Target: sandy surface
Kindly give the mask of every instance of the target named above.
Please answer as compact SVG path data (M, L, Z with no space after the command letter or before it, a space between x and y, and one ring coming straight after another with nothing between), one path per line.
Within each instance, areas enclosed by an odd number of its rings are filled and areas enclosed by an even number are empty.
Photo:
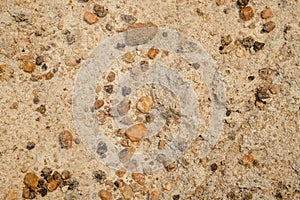
M122 1L90 0L86 2L80 1L0 0L0 143L0 199L22 199L28 190L35 199L100 199L99 190L104 200L104 190L111 195L108 199L300 199L300 161L300 129L300 29L299 0L250 1L248 5L253 9L255 15L246 21L240 17L241 7L237 5L236 0L200 1L169 0L155 1L144 0ZM145 170L136 178L129 166L123 164L127 173L122 177L117 176L116 171L121 165L109 166L98 158L89 145L94 138L87 139L85 134L80 133L73 109L76 92L76 78L87 65L87 61L95 62L102 58L91 58L98 46L113 36L124 34L130 23L149 23L155 24L159 30L169 29L180 33L201 46L205 52L200 55L211 57L223 86L226 99L222 121L223 129L216 143L212 142L209 151L200 155L202 146L210 137L208 133L214 100L210 90L214 86L206 84L205 73L199 75L188 60L183 59L175 52L164 52L162 48L155 59L149 58L148 48L129 50L136 56L134 62L128 61L122 57L112 61L110 69L116 73L116 82L125 84L126 71L130 70L142 60L149 60L150 64L164 63L192 83L199 106L199 118L204 122L196 129L187 149L170 165L166 164L154 172ZM114 118L106 115L107 120L98 124L106 130L107 137L112 139L115 145L139 147L147 144L128 141L125 136L115 136L118 125L113 122ZM30 172L42 179L41 172L46 166L61 174L67 169L72 176L63 180L44 175L49 183L43 186L36 186L37 177L33 176L28 183L24 179ZM95 91L95 96L104 100L103 112L109 115L110 109L110 96L104 87L107 82L108 70L97 74L99 90ZM155 149L161 138L169 139L164 135L176 133L181 126L176 117L171 118L167 128L159 130L156 140L146 139L150 146ZM178 94L167 93L163 87L158 94L155 103L166 107L183 103ZM149 96L152 90L146 87L132 91L132 105L129 112L134 115L138 113L135 109L136 103L141 96ZM94 16L94 4L102 5L109 12L104 16ZM271 18L263 19L260 14L267 6L272 12ZM264 24L271 21L275 22L275 29L262 31ZM96 22L90 24L83 18L88 10ZM252 46L254 41L265 44L262 49L256 49ZM143 114L139 117L135 118L135 122L145 123ZM61 138L65 130L72 134ZM163 127L160 121L156 120L154 111L154 122ZM184 116L178 113L178 120L184 120ZM97 111L99 122L103 115ZM171 101L163 101L163 97L168 97ZM47 194L43 198L41 194L47 190ZM54 189L48 185L54 184Z

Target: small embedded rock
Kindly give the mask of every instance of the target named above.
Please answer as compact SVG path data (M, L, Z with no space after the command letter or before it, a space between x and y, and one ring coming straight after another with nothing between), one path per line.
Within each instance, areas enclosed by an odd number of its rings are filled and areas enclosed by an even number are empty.
M108 10L104 8L105 7L98 4L95 4L93 8L95 13L98 17L102 18L106 16L108 12Z
M106 143L102 141L100 141L97 146L97 151L96 151L98 155L99 155L103 158L106 157L105 153L106 153L108 149Z
M110 71L107 77L107 79L109 82L113 82L115 79L115 73L111 71L111 73Z
M105 182L103 181L105 181L107 177L105 172L101 170L96 170L98 171L94 171L93 174L93 178L98 182L101 184Z
M123 56L125 62L129 63L133 63L135 60L134 55L131 53L129 52L125 54L124 57Z
M118 103L117 110L120 116L122 116L128 113L129 109L130 109L131 101L127 99L122 100L119 104Z
M125 163L129 161L133 155L135 151L135 148L133 147L130 147L126 148L122 150L118 153L119 160L123 163Z
M145 175L141 173L132 173L132 179L138 183L139 184L143 186L144 184L145 186Z
M70 171L66 170L64 170L63 172L62 170L61 176L63 180L65 180L71 178L72 175Z
M175 162L171 162L170 160L167 160L163 162L164 166L168 172L176 169L177 166Z
M253 37L249 36L245 38L242 40L242 45L246 48L250 48L254 45L254 41Z
M121 15L121 19L127 23L130 24L134 24L137 20L133 15Z
M57 180L51 179L47 185L47 188L49 192L52 192L57 189L59 184Z
M137 106L137 108L140 112L148 114L150 111L154 103L151 97L147 96L142 96L144 97L141 97L137 103L136 108Z
M149 199L152 200L160 200L160 198L161 200L160 195L157 189L153 188L149 191Z
M32 150L35 146L35 143L33 142L28 142L26 146L27 151L28 150Z
M112 200L112 193L106 190L101 190L99 191L99 195L101 199L102 200Z
M59 134L59 140L62 147L63 148L71 148L72 146L73 137L71 132L67 130L64 131Z
M218 168L217 164L215 163L214 163L210 166L211 170L211 171L215 172Z
M44 167L41 172L41 176L46 180L50 180L52 172L52 169L48 167Z
M24 178L23 183L29 188L36 189L38 185L38 176L36 174L32 173L27 173Z
M172 187L172 183L168 182L167 182L162 185L162 186L164 190L170 191Z
M98 20L98 19L97 15L89 11L86 11L84 14L84 20L89 24L93 24L97 22Z
M228 46L232 41L232 37L229 35L225 35L227 36L221 36L221 44L224 48L224 46Z
M269 8L265 8L261 13L261 17L264 19L271 18L273 15L272 10Z
M265 45L266 44L261 42L255 41L253 47L254 51L256 52L262 49L263 49L263 48Z
M239 163L245 166L252 167L254 162L254 155L253 157L252 153L247 154L249 155L245 155L240 159Z
M147 55L150 59L154 59L157 55L159 53L159 49L153 48L153 47L149 49Z
M113 92L113 85L105 85L104 88L105 91L110 94Z
M38 56L35 61L36 66L37 65L41 65L44 61L44 57L42 56Z
M25 199L34 199L36 196L36 192L30 188L26 187L24 187L23 190L22 197Z
M268 88L267 88L261 87L263 88L258 88L257 91L256 96L257 100L261 102L266 103L266 99L269 99L270 97L269 93L268 92Z
M268 21L270 22L265 23L263 26L262 32L264 32L268 33L275 29L276 26L274 22L272 21Z
M127 170L123 168L123 169L118 170L116 171L116 175L121 178L125 175L126 171Z
M100 108L104 105L104 101L99 99L95 101L94 106L94 107L96 110Z
M271 93L272 94L277 94L279 92L280 88L280 86L276 84L272 86L269 90Z
M45 74L45 79L48 80L52 79L54 77L54 73L50 72L49 72Z
M219 6L224 4L225 2L225 0L216 0L216 4Z
M128 139L133 142L137 142L141 140L147 133L147 130L144 124L140 123L141 124L137 124L130 127L126 130L126 133L125 133Z
M166 142L164 140L160 140L158 145L158 149L161 149L159 150L164 149Z
M31 73L35 70L36 66L34 62L27 60L26 60L23 65L23 70L26 72Z
M150 22L148 23L137 23L130 25L126 31L126 45L134 46L144 44L148 42L154 38L158 30L158 26Z
M247 21L253 18L254 16L254 12L252 8L253 7L247 6L243 8L242 8L240 12L241 18L246 21Z
M249 2L249 0L238 0L237 2L238 6L243 7L247 6Z

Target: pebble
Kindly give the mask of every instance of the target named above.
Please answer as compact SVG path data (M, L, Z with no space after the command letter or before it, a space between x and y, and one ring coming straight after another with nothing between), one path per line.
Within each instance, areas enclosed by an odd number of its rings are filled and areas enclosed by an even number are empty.
M238 47L235 51L236 56L240 58L244 57L246 53L244 48Z
M142 96L144 97L141 97L137 103L136 108L141 112L147 114L149 113L154 103L151 97L147 96Z
M264 32L268 33L275 29L276 26L274 22L272 21L268 21L270 22L265 23L263 26L262 32Z
M98 4L95 4L93 8L93 9L95 13L98 17L102 18L106 16L108 12L108 10L104 8L105 7Z
M7 69L7 65L5 64L1 64L0 67L0 73L5 73Z
M38 56L37 58L36 56L35 64L37 65L41 65L44 61L44 57L42 56Z
M97 15L89 11L86 11L84 14L84 20L89 24L93 24L97 22L98 20L98 19Z
M41 172L41 176L46 180L50 180L52 172L52 169L48 167L44 167Z
M37 196L36 195L35 191L27 187L24 187L23 190L22 197L26 199L33 199Z
M110 71L107 77L107 79L109 82L113 82L115 79L115 73L111 71L111 73Z
M31 73L35 70L36 66L34 62L33 61L25 60L23 66L23 70L26 72Z
M129 63L133 63L135 60L135 58L133 54L129 52L125 54L123 58L125 62Z
M257 91L256 96L257 100L259 100L261 102L265 103L265 100L270 98L270 96L268 92L268 88L262 87L263 88L258 88Z
M52 179L48 182L47 187L48 191L51 192L55 191L58 187L59 184L57 180Z
M43 197L47 195L48 190L45 188L40 188L38 191L39 194Z
M137 23L130 25L126 31L126 44L131 46L135 46L147 43L148 42L154 38L158 30L158 26L150 22L148 23Z
M99 191L99 195L101 199L102 200L112 200L113 198L112 197L112 193L106 190L101 190Z
M117 110L120 116L125 116L123 115L127 114L130 109L131 101L127 99L122 100L119 104L118 103Z
M237 3L240 7L245 7L249 2L249 0L238 0Z
M26 174L24 178L23 183L29 188L36 189L38 185L38 176L35 174L30 172Z
M252 8L253 7L247 6L243 8L242 8L240 12L241 18L246 21L247 21L253 18L254 14L254 12Z
M250 48L254 45L254 41L253 37L249 36L245 38L242 40L242 45L246 48Z
M131 189L130 185L125 185L124 187L120 189L122 195L124 199L125 200L130 200L132 199L134 194L132 188Z
M50 72L49 72L45 74L45 80L49 80L53 78L54 77L54 73Z
M26 146L27 151L28 150L32 150L35 146L35 143L33 142L28 142Z
M256 52L262 49L265 45L266 44L261 42L255 41L253 47L255 51Z
M158 149L161 149L159 150L164 149L166 142L164 140L160 140L158 145Z
M67 179L71 178L72 175L70 171L66 170L64 170L61 174L61 176L63 180L67 180Z
M159 53L159 49L153 48L153 47L149 49L147 55L150 59L154 59L157 55Z
M116 175L121 178L126 174L126 169L122 168L124 169L121 169L116 171Z
M135 151L135 148L133 147L130 147L126 148L122 150L118 153L119 160L123 163L125 163L129 161L133 155Z
M144 72L148 70L149 68L149 62L147 61L141 61L140 64L141 70Z
M113 85L105 85L104 88L105 91L110 94L113 92Z
M132 172L132 179L138 183L139 184L143 186L145 185L145 178L144 174L140 173L138 173L134 172L133 174Z
M212 163L210 167L211 171L215 172L218 168L218 167L216 163L213 163L213 165Z
M169 161L171 160L167 160L163 162L164 166L168 172L176 169L177 166L176 163Z
M137 20L133 15L121 15L121 19L127 23L130 24L134 24Z
M59 134L59 140L62 148L71 148L72 146L73 137L71 132L67 130L64 131Z
M252 167L254 163L254 155L253 157L252 153L247 154L249 155L245 155L240 159L239 163L245 166Z
M101 184L105 182L103 181L105 181L107 177L105 172L101 170L96 170L98 171L93 171L92 175L94 179L97 179L95 180Z
M94 106L94 107L96 110L100 108L104 105L104 101L99 99L95 101Z
M96 151L98 155L99 155L103 158L106 157L105 154L108 150L106 143L102 141L100 141L97 146L97 151Z
M131 92L131 88L126 86L122 87L122 95L125 96L129 95Z
M264 19L270 18L274 15L273 14L271 9L266 7L261 13L261 17Z
M46 111L46 106L44 105L40 105L36 110L36 111L42 113L40 114L44 114Z
M144 124L140 123L141 124L137 124L130 127L126 130L126 133L125 133L128 139L133 142L137 142L141 140L147 133L147 130Z
M221 36L221 45L223 46L227 46L233 41L231 35L227 35L225 36Z

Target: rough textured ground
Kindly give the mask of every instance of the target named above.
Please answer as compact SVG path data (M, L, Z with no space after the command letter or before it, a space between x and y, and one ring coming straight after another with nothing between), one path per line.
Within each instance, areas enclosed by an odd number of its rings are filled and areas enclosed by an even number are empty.
M241 19L240 9L235 0L201 1L167 0L157 1L106 1L90 0L86 2L80 1L0 0L0 161L0 199L22 199L25 175L32 172L41 178L41 172L46 166L60 173L67 169L73 176L52 192L48 191L46 197L36 192L36 199L100 199L99 191L104 189L112 194L112 199L288 199L300 199L300 161L300 127L300 29L299 0L250 1L248 5L252 7L255 15L248 21ZM143 23L151 22L159 27L176 30L202 44L208 53L214 60L224 82L227 112L224 121L224 130L221 137L208 156L203 159L197 158L197 139L192 143L191 148L182 159L177 162L174 169L164 169L151 173L145 173L145 184L137 184L130 173L125 174L123 178L118 177L115 170L108 168L97 161L86 149L73 122L72 105L75 78L87 57L105 38L125 30L134 18ZM108 14L91 25L84 20L85 11L92 11L95 4L103 5L108 10ZM62 148L58 136L67 129L72 135L72 147ZM255 40L265 44L263 48L256 51L245 39L250 36ZM273 16L263 20L260 14L266 6L272 10ZM270 21L275 22L275 28L269 32L262 31L264 24ZM100 170L107 174L104 181L94 173ZM224 38L229 35L233 41L228 45ZM123 15L133 15L130 20L124 19ZM124 180L124 186L115 182L120 179ZM41 66L39 62L38 55L43 57ZM68 147L68 136L64 144Z

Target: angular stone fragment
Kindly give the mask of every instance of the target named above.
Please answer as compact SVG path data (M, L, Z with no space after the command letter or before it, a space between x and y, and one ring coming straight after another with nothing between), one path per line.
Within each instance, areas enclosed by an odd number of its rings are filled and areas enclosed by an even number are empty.
M146 23L137 23L130 25L126 31L125 36L125 40L127 45L134 46L144 44L148 42L154 38L157 32L158 28L156 25L150 22Z
M154 103L152 99L150 98L152 97L144 96L140 98L136 106L139 111L143 113L149 113Z
M127 138L133 142L137 142L141 140L147 133L147 129L146 129L145 125L140 123L141 124L137 124L132 126L127 129L125 135L126 133Z

